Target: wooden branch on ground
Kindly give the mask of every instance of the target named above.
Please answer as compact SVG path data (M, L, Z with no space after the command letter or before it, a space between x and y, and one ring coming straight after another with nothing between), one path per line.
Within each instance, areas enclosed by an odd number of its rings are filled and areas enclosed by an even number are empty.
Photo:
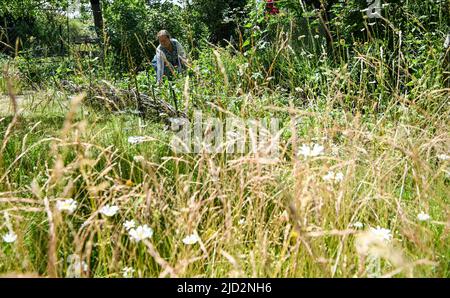
M64 89L72 93L77 93L86 92L87 96L87 101L96 101L101 100L105 101L109 106L113 105L113 110L121 111L134 106L141 106L144 111L139 111L142 117L156 117L168 122L170 117L178 117L187 118L186 114L179 110L177 114L177 109L167 102L157 97L153 97L144 93L139 92L134 88L127 90L117 88L105 82L103 85L89 86L83 86L77 85L69 81L63 80L62 79L61 84Z

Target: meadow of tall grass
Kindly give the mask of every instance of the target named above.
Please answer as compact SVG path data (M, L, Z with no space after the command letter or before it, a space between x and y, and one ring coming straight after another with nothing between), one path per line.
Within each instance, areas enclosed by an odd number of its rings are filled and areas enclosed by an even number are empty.
M258 152L240 154L212 153L205 150L198 153L175 153L169 144L174 133L162 123L133 114L98 108L92 101L108 101L102 94L72 94L54 84L26 93L26 79L15 71L15 61L4 62L0 123L1 140L0 159L0 224L0 273L10 276L87 277L450 277L449 217L450 143L449 130L449 90L443 83L439 57L441 49L432 45L413 60L403 52L400 35L395 51L386 53L386 45L379 41L355 45L352 55L345 53L337 64L325 51L310 52L290 46L289 31L280 29L266 51L243 54L231 46L205 48L193 63L187 79L183 77L174 82L180 106L191 118L195 110L222 119L231 116L243 119L281 119L281 133L277 159L270 159ZM166 85L156 89L157 96L172 101ZM137 82L145 92L146 73L141 73ZM418 65L421 72L408 71Z

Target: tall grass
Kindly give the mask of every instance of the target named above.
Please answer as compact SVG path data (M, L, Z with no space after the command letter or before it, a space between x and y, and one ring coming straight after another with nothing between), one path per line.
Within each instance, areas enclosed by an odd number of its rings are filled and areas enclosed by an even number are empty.
M72 95L60 90L36 91L29 100L17 101L12 87L2 99L2 107L9 100L20 107L13 113L3 107L0 119L2 142L0 170L0 213L3 217L0 227L2 236L12 230L17 236L16 241L0 245L0 272L11 275L106 277L123 277L125 268L133 268L133 277L449 277L449 178L448 89L444 89L439 76L438 49L429 48L427 53L414 60L405 59L400 46L392 53L387 53L382 42L356 46L354 56L345 58L346 63L334 63L327 53L310 53L292 47L281 26L275 40L266 51L243 54L231 46L227 48L204 49L192 66L189 79L180 78L175 84L182 106L191 118L195 109L201 109L206 116L224 117L230 115L245 119L280 118L283 131L279 147L280 157L274 163L261 153L233 154L201 152L197 154L176 154L169 146L172 133L156 122L143 120L137 116L100 110L88 104L88 94ZM130 220L153 229L152 237L140 242L133 241L123 223ZM312 143L324 146L323 155L305 158L297 153L303 145ZM72 198L78 205L72 214L58 210L57 203ZM374 236L373 227L390 229L392 241L382 241ZM99 211L106 205L116 205L120 210L109 218ZM143 144L130 144L127 140L131 136L150 136ZM185 244L182 239L191 234L199 237L198 243ZM3 80L19 83L21 79L5 73ZM423 65L422 72L407 72L420 61ZM342 174L342 179L329 180L330 172ZM171 99L164 86L157 95ZM418 213L427 213L431 218L422 221ZM139 83L145 82L145 74L141 74Z

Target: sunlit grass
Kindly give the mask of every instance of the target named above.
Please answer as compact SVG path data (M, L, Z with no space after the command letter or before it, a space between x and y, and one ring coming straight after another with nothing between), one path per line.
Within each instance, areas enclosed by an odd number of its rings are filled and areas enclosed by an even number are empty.
M279 118L282 129L278 162L268 163L264 154L229 154L221 153L175 154L169 145L173 133L162 122L128 113L136 108L136 103L124 100L129 112L116 111L103 94L70 94L53 81L34 90L10 67L0 81L0 141L0 274L68 277L392 277L450 277L449 216L450 145L448 100L449 90L442 85L437 46L412 60L397 57L399 48L388 57L382 41L355 44L353 56L342 55L335 64L325 51L314 53L288 47L281 28L276 39L266 51L241 53L231 48L204 49L189 71L189 79L179 78L174 83L179 106L190 118L198 108L207 116L223 119L230 114L243 119ZM146 72L139 72L134 83L128 78L113 84L124 90L138 84L141 92L151 93L151 80ZM90 73L77 73L67 78L88 85L113 83L107 75L96 78ZM168 84L155 89L155 95L173 104ZM404 70L421 65L421 71L411 74Z
M438 159L437 154L448 154L448 134L445 116L433 117L434 123L425 122L414 107L399 105L390 108L402 112L400 119L385 115L374 117L345 112L328 102L324 107L290 111L292 115L302 115L296 141L285 135L280 150L285 153L277 164L264 165L262 157L246 155L202 154L173 155L168 145L170 134L161 126L132 115L109 115L86 107L74 106L69 114L62 109L59 98L31 113L24 113L8 139L2 158L3 169L1 177L2 237L13 231L18 237L10 243L2 242L2 272L26 272L59 276L90 276L121 277L125 268L134 268L133 276L272 276L276 277L307 276L337 277L342 276L448 276L448 160ZM366 257L355 245L355 236L376 226L392 232L392 239L377 256ZM150 238L139 242L133 241L123 223L133 219L137 225L146 225L154 231ZM302 155L292 158L292 150L310 142L324 146L322 154ZM71 198L78 204L73 213L58 210L58 203ZM128 144L129 136L152 136L153 140L139 144ZM102 215L101 208L107 204L118 206L117 214L109 216ZM240 112L250 116L259 106L250 106ZM3 133L12 117L6 116L1 123ZM330 171L343 174L339 179L329 180ZM431 217L423 222L417 218L421 212ZM70 107L62 95L63 106ZM354 227L356 222L362 223L363 227Z

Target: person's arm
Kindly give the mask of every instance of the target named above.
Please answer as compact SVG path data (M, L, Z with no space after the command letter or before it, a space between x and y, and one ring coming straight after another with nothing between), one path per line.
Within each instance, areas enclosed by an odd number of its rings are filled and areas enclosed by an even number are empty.
M157 82L160 83L164 74L164 53L158 48L156 52L156 63L157 67L156 71L157 73Z
M176 45L179 58L183 64L187 64L188 60L187 61L187 56L184 47L181 45L182 44L175 39L174 40L174 41Z

